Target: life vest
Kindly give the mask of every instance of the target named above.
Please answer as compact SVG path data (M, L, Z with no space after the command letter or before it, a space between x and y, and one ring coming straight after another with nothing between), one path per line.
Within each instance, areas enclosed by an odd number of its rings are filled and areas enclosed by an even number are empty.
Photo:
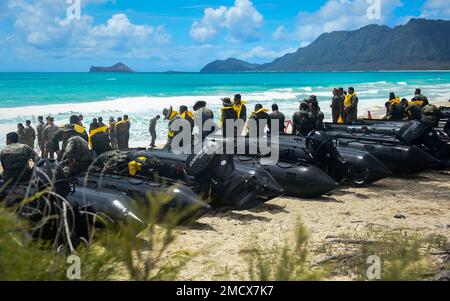
M266 108L262 108L257 111L253 111L250 116L250 118L253 118L257 116L257 114L262 113L268 113L269 111L270 110ZM251 126L247 123L246 127L249 129L250 127Z
M224 119L224 112L227 110L232 110L236 111L235 106L235 105L227 107L222 107L221 110L221 115L220 120L221 126L223 129Z
M268 113L269 111L270 110L266 108L262 108L257 111L253 111L250 116L253 117L260 113Z
M424 101L420 100L415 100L417 101L411 101L410 100L409 105L417 105L423 107L424 105Z
M115 125L118 126L116 125L121 125L126 123L130 120L128 119L124 120L121 121L116 123Z
M92 149L92 137L96 134L104 132L107 132L109 128L106 124L105 126L101 127L98 128L91 131L88 138L88 141L90 149Z
M247 104L247 102L243 100L242 100L240 104L236 104L236 103L233 104L233 108L237 114L238 118L240 118L241 117L242 107Z
M194 116L192 112L188 111L185 112L180 115L181 118L186 119L188 117L194 118Z
M350 107L352 104L351 100L352 98L353 97L358 95L355 93L352 94L349 94L345 96L344 105L346 107Z
M175 131L172 131L171 128L172 121L178 116L180 116L178 112L174 111L172 111L172 112L168 120L169 120L169 125L168 136L169 138L173 138L175 135Z
M400 104L401 102L400 97L396 97L395 99L392 99L387 102L391 105L394 104Z
M135 160L128 163L129 173L131 176L135 176L138 172L142 170L142 166L143 164L141 162L145 162L147 161L147 158L145 157L139 157L138 160Z
M80 134L84 134L86 133L86 129L82 126L75 124L70 124L70 126L73 126L73 130ZM60 126L60 128L64 128L66 126L62 125L64 126Z
M255 115L259 113L264 112L266 113L269 112L269 109L265 108L262 108L257 111L252 112L252 114L256 114Z

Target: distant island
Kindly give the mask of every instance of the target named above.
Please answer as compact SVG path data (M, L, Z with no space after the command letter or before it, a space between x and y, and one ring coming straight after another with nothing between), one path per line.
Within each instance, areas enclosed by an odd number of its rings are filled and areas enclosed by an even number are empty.
M118 63L110 67L97 67L93 66L91 67L89 72L94 73L133 73L134 71L124 64L122 63Z
M307 47L300 48L294 53L289 53L269 63L263 64L253 64L234 58L230 58L226 60L218 60L206 65L200 72L244 72L256 71L260 72L271 71L287 72L306 71L370 71L393 70L450 70L450 21L440 20L417 19L413 18L407 24L393 28L377 25L369 25L354 31L340 31L323 34Z

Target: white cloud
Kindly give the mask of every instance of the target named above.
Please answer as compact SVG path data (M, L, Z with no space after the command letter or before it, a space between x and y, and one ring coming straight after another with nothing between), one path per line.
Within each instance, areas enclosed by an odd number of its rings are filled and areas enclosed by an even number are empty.
M368 17L368 10L371 5L367 0L355 0L351 1L345 0L328 0L325 4L316 11L312 12L300 12L297 17L297 25L295 30L289 33L284 27L279 27L273 34L274 38L290 37L300 41L302 45L306 45L311 42L321 34L335 31L346 30L354 30L369 24L379 23L384 24L391 16L393 11L398 7L403 5L401 0L381 0L381 19L372 19Z
M15 16L15 29L14 36L17 54L24 56L32 56L40 53L46 55L79 57L97 54L104 56L112 56L116 55L149 57L153 47L170 42L170 36L162 25L155 27L148 25L134 25L125 14L114 14L105 24L95 25L92 17L83 14L80 19L69 20L65 15L66 2L58 0L36 0L32 1L10 0L9 7ZM112 0L88 0L92 3L104 3Z
M239 59L246 60L262 59L263 60L272 60L280 57L287 53L296 51L297 50L292 48L279 51L278 51L267 49L263 47L258 46L253 48L246 52L242 53L238 56Z
M450 18L450 2L447 0L427 0L424 4L422 8L422 17L431 18L439 18L446 19Z
M195 21L192 25L190 33L192 38L199 41L204 42L216 36L218 32L223 26L225 21L225 17L228 10L226 7L222 6L216 9L212 8L205 8L204 15L201 21Z
M286 33L286 28L283 24L282 26L280 26L273 32L272 37L275 40L281 40L286 39L286 38L288 35L287 31Z
M258 29L262 27L263 21L264 18L254 6L250 0L235 0L234 6L228 8L224 6L215 9L213 8L206 8L202 19L193 23L191 27L190 34L192 38L200 42L205 42L216 37L221 30L226 29L228 30L228 37L230 41L236 43L254 41L259 38Z

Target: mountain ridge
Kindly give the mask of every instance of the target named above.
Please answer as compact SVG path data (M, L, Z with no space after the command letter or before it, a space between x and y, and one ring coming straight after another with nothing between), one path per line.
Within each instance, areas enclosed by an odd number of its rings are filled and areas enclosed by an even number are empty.
M417 19L413 18L406 24L392 28L385 25L368 25L352 31L337 31L320 35L316 40L306 47L300 48L295 52L287 54L268 63L259 65L231 58L226 60L212 62L204 67L200 72L267 71L291 72L302 71L377 71L400 70L450 70L450 21L444 20L437 20Z

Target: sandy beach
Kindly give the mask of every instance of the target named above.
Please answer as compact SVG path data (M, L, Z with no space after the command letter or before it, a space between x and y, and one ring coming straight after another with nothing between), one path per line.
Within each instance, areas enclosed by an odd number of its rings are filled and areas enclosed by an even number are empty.
M292 238L296 226L299 219L311 230L311 247L322 245L333 238L346 234L362 233L372 226L386 227L390 229L405 229L411 233L442 235L450 239L450 170L445 171L434 171L403 178L389 178L365 188L342 187L328 195L315 199L278 198L254 210L241 212L215 212L199 220L193 228L180 230L174 249L192 250L200 253L185 269L182 274L182 279L193 280L245 279L247 268L245 260L245 250L254 242L266 246L282 243L286 239ZM396 215L404 215L404 219L395 218Z
M328 242L330 238L363 233L373 226L391 229L404 229L411 233L417 233L425 235L441 235L450 240L450 170L441 170L403 177L391 177L364 188L344 186L325 196L315 199L303 199L284 197L278 198L254 210L239 212L215 212L199 220L195 226L189 229L181 229L173 250L189 250L201 253L184 269L181 276L183 280L225 280L246 279L248 270L245 259L246 248L255 243L269 247L283 242L287 239L291 239L299 219L311 230L311 248L318 247ZM384 113L381 109L372 112L374 118L381 118ZM448 106L448 101L433 102L439 106ZM353 278L336 276L335 280L350 280ZM324 259L320 255L312 261ZM399 215L406 217L399 219L394 216Z

